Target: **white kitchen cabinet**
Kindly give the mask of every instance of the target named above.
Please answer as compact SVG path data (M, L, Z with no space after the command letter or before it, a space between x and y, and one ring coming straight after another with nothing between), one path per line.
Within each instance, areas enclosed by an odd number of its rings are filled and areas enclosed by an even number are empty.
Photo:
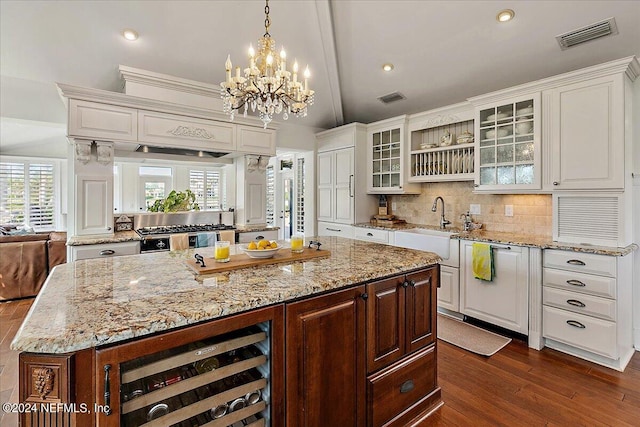
M318 154L318 220L328 221L346 224L354 223L355 208L354 167L354 148L350 147Z
M354 239L354 227L345 224L324 222L318 221L318 236L332 236L349 238Z
M68 137L87 137L93 139L100 139L112 141L137 141L138 121L137 110L130 108L106 104L71 99L69 100L68 121Z
M437 306L453 312L459 312L460 308L459 297L460 293L459 288L460 285L459 280L459 268L457 268L441 265L440 268L440 280L439 282L440 286L437 291Z
M511 193L539 191L541 187L541 146L540 93L538 92L476 106L475 131L475 191L491 193Z
M632 255L622 256L612 256L550 249L544 251L542 331L546 346L622 371L633 354L632 323L631 316L632 308L631 297Z
M545 117L544 127L546 159L551 163L544 166L550 169L545 176L545 187L551 190L583 190L624 189L625 118L624 73L591 79L546 90L542 94Z
M228 123L150 111L138 110L138 142L175 148L174 147L213 152L218 151L227 153L236 149L235 136L235 125Z
M407 147L406 137L407 115L402 116L374 123L367 125L367 191L372 194L419 194L421 190L420 184L408 182L410 166L405 158Z
M528 316L529 288L529 248L499 244L491 244L494 260L495 274L492 281L483 281L475 278L472 269L472 241L460 240L460 256L461 260L460 273L460 312L466 315L522 334L528 334L529 330Z
M87 259L101 258L105 258L128 255L136 255L140 253L140 241L132 241L130 242L124 242L88 245L71 246L71 261L75 261Z
M236 147L237 151L249 154L258 154L270 156L276 156L276 134L275 130L242 125L236 125Z
M75 205L75 235L113 235L113 176L84 174L77 174L75 184L75 194L76 198Z
M366 145L366 126L356 123L318 133L316 137L318 146L317 163L317 220L321 222L332 223L336 226L330 227L336 229L341 225L350 225L354 223L368 221L373 214L377 213L377 199L361 190L366 178L366 168L364 164Z

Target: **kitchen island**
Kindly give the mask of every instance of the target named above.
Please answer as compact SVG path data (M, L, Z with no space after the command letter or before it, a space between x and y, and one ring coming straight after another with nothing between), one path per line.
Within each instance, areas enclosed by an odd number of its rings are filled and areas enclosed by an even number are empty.
M97 411L60 413L55 415L86 425L128 425L123 414L127 407L142 411L149 411L123 393L136 363L158 364L158 354L186 351L195 344L223 336L228 344L238 330L243 339L261 329L267 338L256 344L264 353L262 376L268 383L263 392L264 409L256 414L259 420L274 425L326 425L332 416L343 425L400 425L425 416L440 405L440 393L436 383L435 293L439 278L438 256L430 253L339 238L317 238L332 256L310 261L272 265L197 277L184 262L197 252L206 257L213 257L213 248L209 248L80 261L55 267L12 343L12 349L21 351L20 402L57 402L97 404ZM183 425L185 409L198 408L208 413L209 408L183 402L180 410L168 411L168 418L152 420L148 425ZM200 375L177 383L182 385L204 376ZM154 390L138 399L150 396L167 391ZM32 415L48 426L41 413ZM204 399L208 405L215 400L216 395ZM198 424L194 413L189 425Z

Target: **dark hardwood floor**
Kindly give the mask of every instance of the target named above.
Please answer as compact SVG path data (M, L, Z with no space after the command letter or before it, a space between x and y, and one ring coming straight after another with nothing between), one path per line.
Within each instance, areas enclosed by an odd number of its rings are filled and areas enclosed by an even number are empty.
M438 348L438 377L445 405L430 417L423 425L436 426L640 426L640 352L636 352L625 372L621 373L548 349L537 351L529 349L523 341L513 340L508 346L489 358L473 354L441 341ZM9 345L33 301L30 299L0 304L0 402L18 402L18 354L10 350ZM17 417L13 414L0 413L0 426L17 426Z
M34 299L30 298L29 299L0 303L0 403L11 402L18 402L18 352L10 351L10 344L28 311ZM6 413L0 409L0 426L18 426L18 420L17 414L13 413Z

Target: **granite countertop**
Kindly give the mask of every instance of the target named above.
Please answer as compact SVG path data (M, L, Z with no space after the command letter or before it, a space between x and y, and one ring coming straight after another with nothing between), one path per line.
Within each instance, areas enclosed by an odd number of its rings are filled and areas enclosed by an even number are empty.
M535 247L542 249L555 249L613 256L624 256L638 249L638 245L632 244L625 247L613 247L582 244L565 243L553 241L551 237L481 230L466 232L454 227L449 227L445 230L452 233L451 238L493 243L508 244L519 246ZM358 223L353 226L393 231L397 231L415 228L420 228L443 231L438 226L408 223L390 226L383 226L373 225L369 223Z
M205 257L212 257L214 248L205 248L96 259L83 260L57 266L51 273L11 344L12 350L42 353L64 353L113 343L303 297L436 264L440 259L437 254L336 237L317 237L323 248L331 251L331 257L301 262L277 264L208 275L196 276L184 261L192 258L196 250ZM239 245L233 245L232 252L240 251Z
M458 233L451 236L452 238L486 242L493 243L509 244L517 246L524 246L535 247L543 249L555 249L604 255L615 256L624 256L638 249L638 245L632 244L625 247L612 247L583 244L579 244L555 242L549 237L510 233L485 231L478 230L474 231Z
M115 233L111 236L76 236L70 237L67 241L67 246L93 245L97 244L118 243L132 241L140 241L141 237L134 231L120 231Z
M376 225L369 223L357 223L352 226L358 227L376 229L392 231L400 231L410 229L418 228L434 230L442 231L442 229L438 226L422 224L410 223L405 223L390 225ZM463 231L459 229L454 227L448 227L446 231L454 233L458 233Z

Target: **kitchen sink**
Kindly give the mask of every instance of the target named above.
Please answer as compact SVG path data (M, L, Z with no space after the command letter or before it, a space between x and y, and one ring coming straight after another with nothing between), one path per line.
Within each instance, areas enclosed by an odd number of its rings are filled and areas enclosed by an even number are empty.
M437 253L442 259L441 264L459 268L459 240L449 238L454 232L443 230L437 230L418 228L395 231L395 245L402 247L432 252Z

